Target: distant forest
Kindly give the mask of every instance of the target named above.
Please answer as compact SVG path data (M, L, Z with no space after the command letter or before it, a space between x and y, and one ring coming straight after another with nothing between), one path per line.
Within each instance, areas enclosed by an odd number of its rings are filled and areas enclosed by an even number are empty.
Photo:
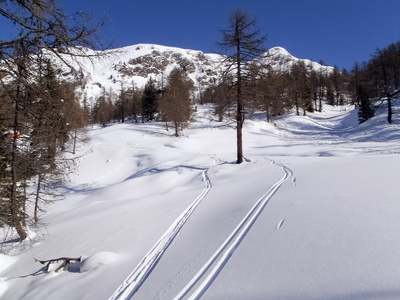
M245 100L246 113L250 115L255 112L264 112L268 122L273 118L294 109L298 115L305 115L309 112L321 112L324 104L333 105L341 105L354 104L359 110L359 123L365 122L374 115L376 105L386 101L388 108L387 122L392 123L391 101L399 95L400 69L400 42L396 42L383 49L378 49L368 62L355 63L352 70L339 70L336 66L330 71L322 68L318 71L313 70L312 66L300 61L296 63L287 71L276 71L266 66L251 62L247 70L243 92ZM150 79L143 90L132 87L122 87L118 93L111 91L106 91L97 99L93 108L89 110L84 101L84 106L88 123L99 123L104 126L111 122L123 122L128 118L136 122L154 120L165 122L174 122L165 115L164 97L167 89L164 83L157 83L154 79ZM202 91L193 104L213 104L219 121L229 118L235 105L234 96L235 79L228 73L212 86ZM185 77L185 70L180 71ZM190 118L184 120L189 122Z

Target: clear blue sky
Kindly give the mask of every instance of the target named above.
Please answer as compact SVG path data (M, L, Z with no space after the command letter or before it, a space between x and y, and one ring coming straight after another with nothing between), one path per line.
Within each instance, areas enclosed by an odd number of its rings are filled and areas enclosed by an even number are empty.
M205 0L58 0L61 7L68 12L81 11L88 12L96 19L106 18L109 22L100 35L105 44L112 42L118 47L142 43L149 43L213 52L218 50L217 43L221 37L219 30L227 27L229 14L236 8L242 8L256 18L262 33L268 36L266 48L277 46L283 47L296 57L312 59L316 61L322 60L328 65L336 65L340 68L351 69L355 61L361 62L369 59L371 54L378 48L382 48L394 42L400 41L400 0Z

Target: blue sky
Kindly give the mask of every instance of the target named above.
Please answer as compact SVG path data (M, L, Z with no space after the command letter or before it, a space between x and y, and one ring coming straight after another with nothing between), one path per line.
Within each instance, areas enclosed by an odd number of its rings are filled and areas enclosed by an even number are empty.
M262 33L267 35L266 49L276 46L283 47L296 57L312 59L316 61L322 60L328 65L336 65L340 68L351 69L355 61L361 62L368 59L377 48L383 48L394 42L400 41L400 0L236 0L141 0L58 0L61 7L68 12L81 11L88 12L96 19L106 18L109 22L100 35L105 44L113 42L116 47L144 43L149 43L213 52L218 51L217 43L221 37L219 30L227 27L229 14L236 8L242 8L255 17Z

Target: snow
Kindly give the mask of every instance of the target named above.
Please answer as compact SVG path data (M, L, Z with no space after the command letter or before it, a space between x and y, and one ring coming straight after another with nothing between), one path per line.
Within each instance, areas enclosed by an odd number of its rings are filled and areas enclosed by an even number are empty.
M151 77L161 89L173 68L185 66L188 76L193 82L195 89L192 95L194 99L198 98L200 89L205 90L219 80L220 76L225 70L224 63L226 56L214 53L206 53L196 50L184 49L153 44L137 44L135 45L102 51L95 51L87 48L71 49L72 52L78 51L78 57L73 58L68 55L60 54L64 61L62 61L51 52L45 52L62 71L62 77L66 80L75 80L76 76L71 71L70 66L74 67L81 79L83 86L79 91L81 100L86 99L88 106L93 106L100 95L112 92L110 99L115 102L122 88L126 89L131 88L142 89ZM275 47L270 49L254 60L261 62L263 66L267 65L275 71L289 71L294 63L302 62L309 68L319 73L329 74L334 68L327 66L323 66L308 59L296 58L283 48ZM87 53L88 57L82 56Z
M318 73L321 72L328 74L333 71L333 67L328 66L324 66L320 64L309 59L305 59L297 58L293 56L285 49L281 47L273 47L256 59L256 61L260 60L265 64L269 66L273 69L277 71L285 71L289 72L293 64L301 62L307 67Z
M114 124L105 128L94 127L89 130L90 141L79 145L80 164L77 171L63 189L67 199L50 205L41 220L46 226L44 236L34 244L16 245L16 249L8 255L0 255L0 299L199 299L377 299L400 299L400 233L398 172L400 164L400 133L397 114L393 125L387 125L383 109L377 116L361 125L357 125L357 111L352 107L324 107L324 112L310 114L306 117L289 114L267 123L261 115L248 120L244 128L244 154L250 161L236 166L236 132L231 122L219 123L211 119L211 108L199 106L196 121L177 139L161 123ZM56 264L48 271L33 258L42 260L65 257L82 257L80 262L72 263L69 271L55 272Z
M66 54L61 57L68 63L68 67L62 62L52 53L48 53L49 57L63 70L64 79L75 79L75 77L71 77L71 71L69 66L72 66L81 73L84 86L80 91L82 101L85 96L89 106L93 105L96 99L104 92L111 92L118 95L122 87L143 89L150 78L156 81L161 87L162 81L165 81L171 71L175 68L180 66L181 60L185 60L193 64L194 69L188 70L188 76L193 80L195 87L199 86L199 80L202 79L205 83L216 76L207 74L205 69L222 72L220 66L223 55L213 54L209 54L194 50L171 47L153 44L137 44L135 45L101 51L96 51L85 48L79 48L83 53L88 55L88 57L78 57L72 58ZM132 73L122 71L123 67L129 69ZM137 71L136 69L141 69L143 73Z

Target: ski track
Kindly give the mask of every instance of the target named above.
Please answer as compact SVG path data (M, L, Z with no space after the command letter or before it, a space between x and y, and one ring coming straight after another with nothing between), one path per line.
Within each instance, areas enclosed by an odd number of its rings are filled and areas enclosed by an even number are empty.
M280 167L284 173L283 177L270 188L253 206L247 214L229 236L200 270L185 287L173 300L179 300L183 299L208 271L214 264L214 267L208 274L188 299L192 300L199 299L207 290L222 270L236 249L247 234L270 200L283 183L293 175L292 171L284 165L276 163L270 159L271 163ZM283 223L283 219L280 224L281 226Z
M111 296L108 300L126 300L131 299L143 283L146 280L161 258L163 254L196 208L209 192L212 187L211 181L208 174L208 171L213 168L216 163L218 163L214 157L214 161L210 168L207 169L202 172L203 181L207 184L205 188L202 192L192 203L172 224L169 228L156 243L148 253L144 257L137 266Z

